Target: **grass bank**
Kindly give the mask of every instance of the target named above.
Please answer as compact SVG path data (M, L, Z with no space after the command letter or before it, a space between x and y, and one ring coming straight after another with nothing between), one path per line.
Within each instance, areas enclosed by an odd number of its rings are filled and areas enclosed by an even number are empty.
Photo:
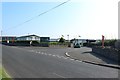
M3 67L0 67L0 79L3 80L12 80L10 76L8 75Z

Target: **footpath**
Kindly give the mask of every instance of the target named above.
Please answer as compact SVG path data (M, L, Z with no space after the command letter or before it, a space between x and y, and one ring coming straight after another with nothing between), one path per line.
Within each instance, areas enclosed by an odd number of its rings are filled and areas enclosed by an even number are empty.
M71 58L75 60L79 60L83 62L92 64L97 65L109 67L120 69L120 65L118 65L118 62L110 60L111 59L107 59L104 57L92 52L92 48L84 47L80 47L82 48L76 48L76 50L70 52L66 52L65 54L66 56Z

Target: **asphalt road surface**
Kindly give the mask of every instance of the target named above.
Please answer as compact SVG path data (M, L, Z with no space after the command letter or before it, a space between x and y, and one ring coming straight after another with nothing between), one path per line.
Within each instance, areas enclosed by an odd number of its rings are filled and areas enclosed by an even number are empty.
M7 46L3 46L2 49L2 63L4 67L8 73L12 78L118 78L118 70L112 68L95 65L81 62L81 61L71 59L65 56L64 53L68 51L72 51L74 49L68 48L47 48L29 47L21 47ZM75 48L74 50L76 50Z

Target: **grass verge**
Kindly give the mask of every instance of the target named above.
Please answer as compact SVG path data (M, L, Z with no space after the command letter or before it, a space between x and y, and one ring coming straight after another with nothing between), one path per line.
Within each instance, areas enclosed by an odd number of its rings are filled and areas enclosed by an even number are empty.
M3 80L12 80L12 78L8 75L3 67L0 67L0 79Z

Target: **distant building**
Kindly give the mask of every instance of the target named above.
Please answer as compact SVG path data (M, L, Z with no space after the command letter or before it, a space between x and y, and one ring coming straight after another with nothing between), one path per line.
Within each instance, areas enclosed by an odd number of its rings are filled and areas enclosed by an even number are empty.
M0 37L0 42L4 43L8 43L13 42L16 40L16 36L4 36Z
M88 42L86 43L94 43L98 40L89 39L85 40Z
M40 41L40 37L36 35L26 35L28 36L23 36L17 37L17 40L20 41Z
M74 39L70 40L71 43L75 44L79 43L77 44L81 44L79 45L84 46L84 44L88 43L92 43L96 42L96 40L90 39Z
M50 41L50 37L42 37L35 35L29 35L25 36L17 37L17 40L20 41L34 41L45 42L49 42Z
M17 37L13 36L4 36L1 38L0 39L2 40L2 44L6 45L15 46L36 46L49 47L49 43L48 42L50 41L50 37L42 37L35 35L28 35L24 36Z
M77 43L81 45L79 46L83 46L84 43L87 43L86 39L73 39L72 43L74 44L78 44Z
M70 41L71 43L77 40L77 41L82 42L84 42L85 43L87 39L71 39Z
M50 37L40 37L40 42L50 42Z
M5 41L10 40L8 41L16 40L16 36L2 36L2 41ZM0 39L1 39L1 38L0 37Z
M59 42L60 38L56 39L50 39L50 42Z

